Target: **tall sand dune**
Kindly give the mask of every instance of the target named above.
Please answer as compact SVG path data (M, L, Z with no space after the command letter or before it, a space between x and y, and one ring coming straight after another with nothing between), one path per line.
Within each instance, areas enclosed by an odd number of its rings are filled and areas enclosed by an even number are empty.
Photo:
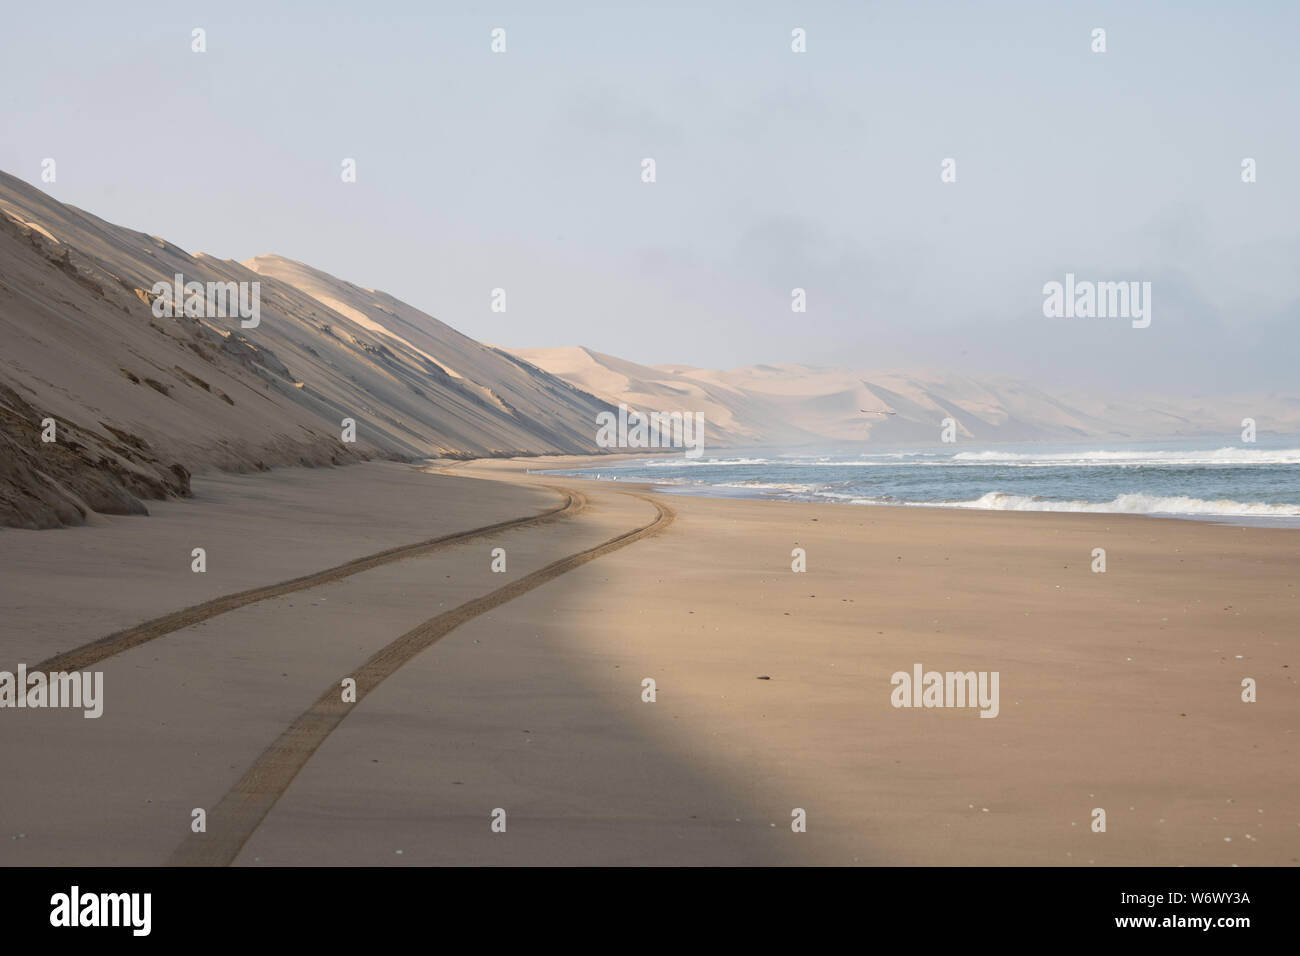
M245 264L189 253L158 237L116 226L56 200L12 176L0 173L0 524L36 528L81 523L91 513L146 513L145 499L188 494L190 473L207 470L253 471L283 465L331 465L374 458L479 457L595 452L595 416L608 405L563 380L470 339L409 305L275 256L261 256ZM171 282L177 273L187 281L260 283L260 322L244 328L238 316L157 316L152 306L156 282ZM344 418L355 421L355 442L342 442Z

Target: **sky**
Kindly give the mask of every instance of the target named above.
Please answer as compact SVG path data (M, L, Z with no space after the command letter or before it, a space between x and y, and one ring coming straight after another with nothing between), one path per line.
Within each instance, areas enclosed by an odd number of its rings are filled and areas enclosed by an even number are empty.
M877 369L925 368L1122 393L1297 392L1300 345L1300 130L1297 2L684 3L184 2L10 4L0 34L0 168L104 219L164 237L187 250L236 259L274 252L401 298L481 341L513 348L580 345L643 363L722 367L789 362ZM1043 286L1071 272L1081 280L1151 282L1151 326L1137 330L1124 318L1045 318ZM807 312L792 312L792 289L806 289ZM56 159L56 182L41 183L43 159ZM1256 160L1256 182L1242 182L1242 159ZM206 30L206 53L192 52L193 29ZM806 30L806 52L791 51L794 29ZM343 159L356 160L356 182L342 181ZM943 160L955 160L956 182L941 181ZM505 30L505 53L491 51L495 28ZM505 289L505 313L491 310L495 288ZM655 182L643 182L643 159L655 160ZM1105 30L1105 53L1092 51L1096 28Z

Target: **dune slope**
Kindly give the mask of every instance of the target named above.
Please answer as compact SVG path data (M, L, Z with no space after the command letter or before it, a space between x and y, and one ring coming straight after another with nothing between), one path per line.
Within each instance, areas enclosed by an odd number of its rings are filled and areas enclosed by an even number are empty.
M80 523L91 513L146 513L145 499L188 494L190 473L208 470L253 471L281 465L343 464L372 458L479 457L595 452L595 415L608 404L531 365L469 339L413 307L278 257L262 256L246 264L189 253L158 237L117 226L56 200L12 176L0 175L0 525L37 528ZM237 316L158 316L152 306L154 285L178 274L186 281L260 283L260 323L245 329ZM355 441L343 441L345 418L355 421Z

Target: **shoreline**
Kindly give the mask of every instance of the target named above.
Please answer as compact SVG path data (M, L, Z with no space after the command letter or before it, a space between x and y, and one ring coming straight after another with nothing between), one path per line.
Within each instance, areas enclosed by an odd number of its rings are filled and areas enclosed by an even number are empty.
M555 469L528 469L526 473L546 477L599 481L652 488L657 492L670 495L735 500L836 505L874 508L929 509L957 512L969 511L1006 514L1066 514L1089 515L1106 518L1125 516L1200 522L1238 527L1300 530L1300 515L1275 516L1226 513L1192 513L1149 511L1138 512L1053 508L1008 508L980 507L964 502L836 500L789 492L785 497L767 488L752 488L736 484L711 484L704 482L657 480L648 476L624 478L619 476L599 477L583 473L598 469L602 462L618 458L620 464L641 459L658 462L673 460L660 456L624 455L584 459L590 463ZM568 459L585 460L575 456L559 456ZM528 458L515 461L534 461L538 459ZM985 494L1005 494L999 491ZM1088 503L1101 505L1106 502Z

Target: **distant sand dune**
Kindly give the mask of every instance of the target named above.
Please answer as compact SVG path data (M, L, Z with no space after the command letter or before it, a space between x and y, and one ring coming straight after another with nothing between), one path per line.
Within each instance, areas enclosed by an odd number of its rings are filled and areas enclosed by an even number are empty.
M1237 434L1243 416L1268 422L1270 432L1300 433L1300 405L1293 400L1271 396L1173 400L1162 397L1109 399L1054 394L1025 382L995 378L979 379L938 371L874 371L789 364L750 366L723 371L680 365L643 366L583 347L516 349L514 354L614 404L623 403L640 410L696 410L705 413L707 445L717 448L822 446L832 443L937 443L943 419L953 417L959 438L991 442L1068 441L1089 438L1168 438ZM867 415L861 409L889 409L894 415Z

